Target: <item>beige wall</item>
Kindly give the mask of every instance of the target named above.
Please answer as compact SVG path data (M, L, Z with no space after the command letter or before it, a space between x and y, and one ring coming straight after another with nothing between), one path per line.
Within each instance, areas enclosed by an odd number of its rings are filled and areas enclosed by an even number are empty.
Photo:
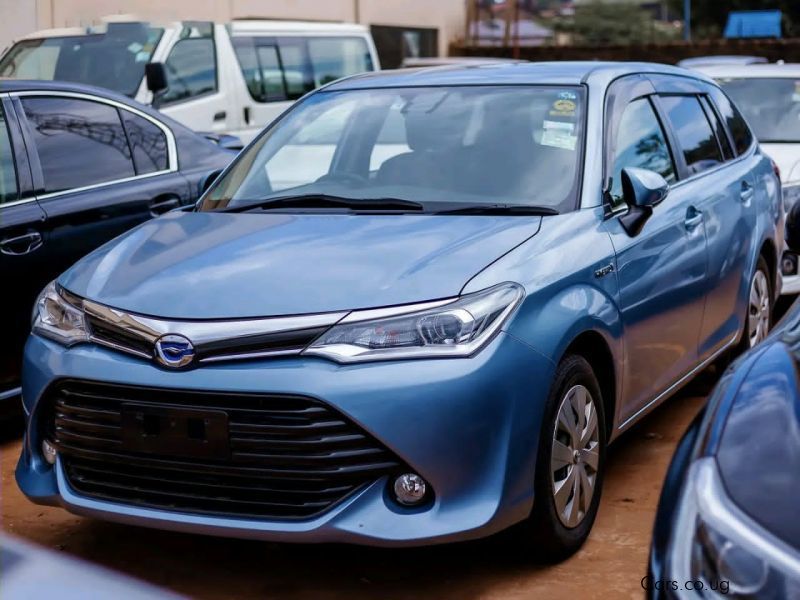
M144 19L159 20L175 20L186 19L226 21L238 17L252 17L360 22L364 24L397 25L438 28L440 54L446 55L449 42L462 35L464 27L465 0L0 0L0 48L7 46L13 39L36 30L56 27L85 26L98 23L102 16L117 14L134 14Z

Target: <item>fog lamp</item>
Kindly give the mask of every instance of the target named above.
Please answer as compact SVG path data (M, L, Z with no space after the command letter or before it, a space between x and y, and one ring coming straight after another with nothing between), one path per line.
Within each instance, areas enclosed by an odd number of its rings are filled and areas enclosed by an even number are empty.
M394 481L393 488L397 501L401 504L408 506L419 504L426 498L427 489L427 485L423 478L416 474L412 473L407 473L399 476Z
M55 464L56 460L57 453L56 448L47 440L42 441L42 453L44 458L47 463L51 465Z

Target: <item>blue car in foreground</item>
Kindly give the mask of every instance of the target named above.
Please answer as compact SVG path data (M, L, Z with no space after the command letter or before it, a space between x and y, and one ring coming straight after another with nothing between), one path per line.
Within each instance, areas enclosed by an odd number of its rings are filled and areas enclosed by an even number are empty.
M774 599L800 599L800 522L797 517L800 485L800 383L797 364L800 359L800 305L796 302L767 340L735 362L722 377L704 410L697 416L680 443L668 471L657 514L650 557L649 575L641 581L650 598L719 597ZM794 205L787 220L786 242L792 251L800 251L800 205Z
M515 536L532 551L552 561L576 552L590 532L600 498L608 444L723 353L754 345L766 336L780 282L775 259L784 239L779 179L736 109L713 81L675 68L648 64L546 63L493 65L387 72L343 79L307 96L247 148L204 195L193 212L177 212L140 226L77 263L41 293L24 359L23 394L29 425L16 479L28 498L81 514L134 524L221 535L299 542L337 541L390 546L427 544L476 538L515 526Z

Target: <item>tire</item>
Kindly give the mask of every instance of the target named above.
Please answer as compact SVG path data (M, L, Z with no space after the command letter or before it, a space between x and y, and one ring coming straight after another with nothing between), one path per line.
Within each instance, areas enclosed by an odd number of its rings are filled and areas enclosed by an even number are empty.
M534 506L529 517L513 529L514 541L540 562L559 562L574 554L587 539L595 519L600 499L606 461L606 437L603 400L599 385L590 364L582 357L577 355L567 355L558 366L545 408L542 429L540 433L535 478ZM589 445L576 444L565 426L559 423L559 413L572 407L572 424L580 427L574 407L579 405L584 391L594 409L585 421L584 433ZM582 501L575 505L575 487L570 485L571 472L579 482L591 483L591 498L587 505L584 499L586 487L578 486ZM593 414L596 427L593 432L590 428ZM556 489L565 491L556 499ZM578 458L574 451L579 448L583 450ZM563 450L573 450L571 457ZM561 455L554 461L554 452ZM581 478L581 471L587 475L585 479ZM563 443L557 447L556 440Z
M747 304L743 334L737 349L737 354L747 351L765 338L773 325L773 285L768 266L763 256L759 256L755 271L751 277L748 287ZM754 305L754 295L758 296L759 306Z

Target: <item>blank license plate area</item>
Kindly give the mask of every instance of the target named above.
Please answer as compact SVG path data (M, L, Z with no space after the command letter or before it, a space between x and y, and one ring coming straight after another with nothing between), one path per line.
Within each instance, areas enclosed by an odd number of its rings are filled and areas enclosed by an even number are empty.
M227 459L229 455L229 441L228 414L223 411L181 408L182 407L158 407L125 403L121 406L122 426L122 442L125 450L142 453L197 458Z

